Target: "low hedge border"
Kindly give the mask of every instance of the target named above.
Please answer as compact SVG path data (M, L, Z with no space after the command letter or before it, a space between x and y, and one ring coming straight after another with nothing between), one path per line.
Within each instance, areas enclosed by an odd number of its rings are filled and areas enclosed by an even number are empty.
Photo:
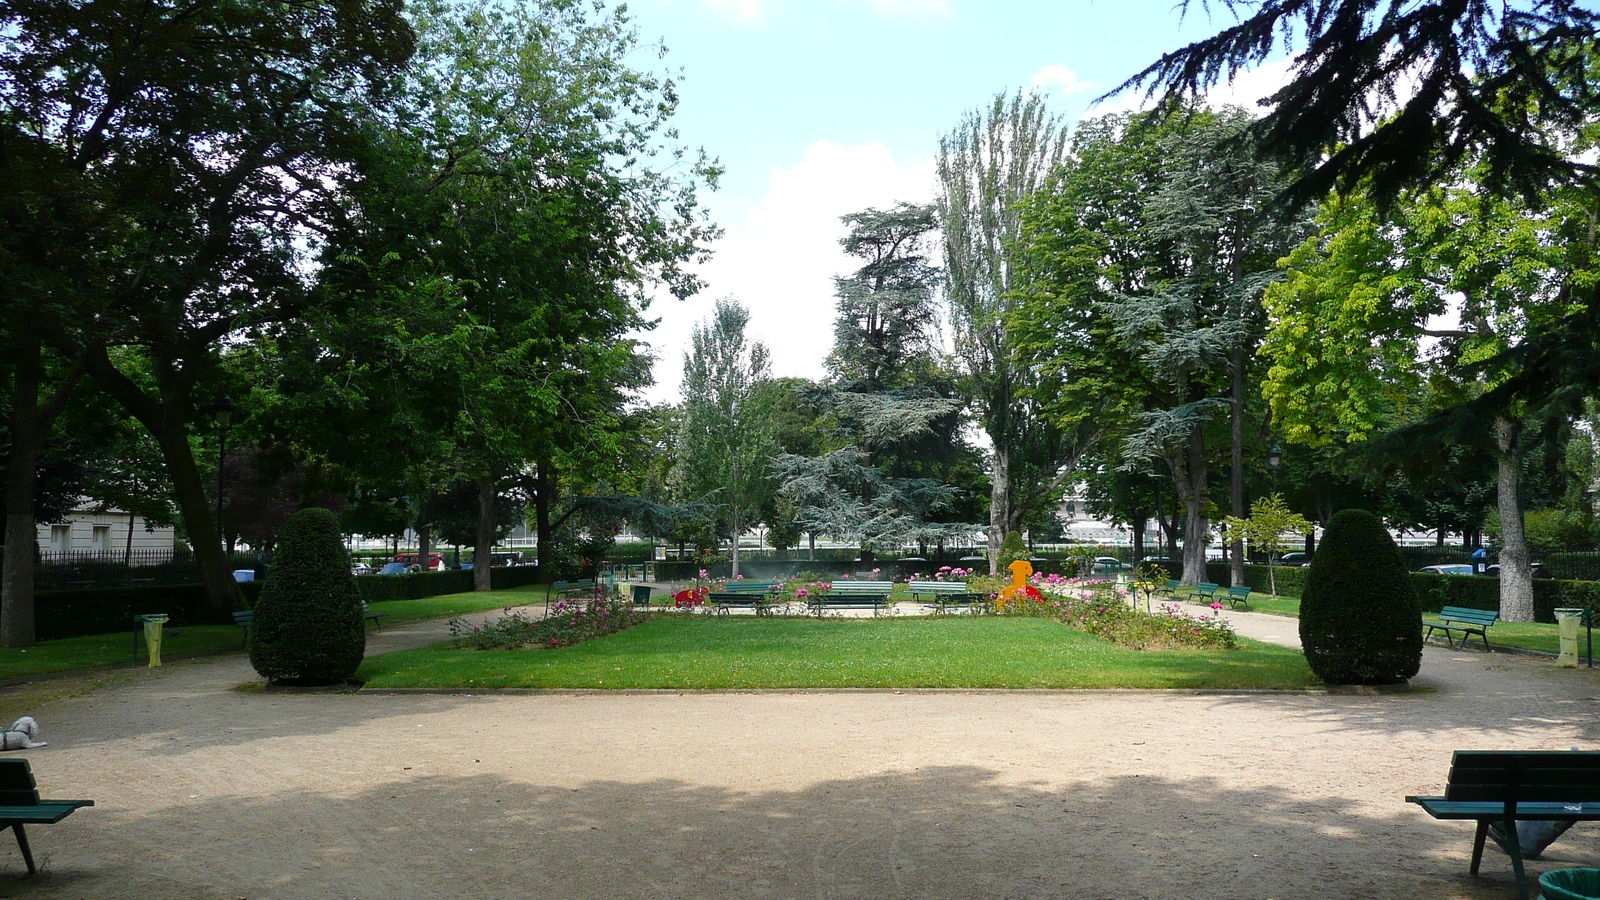
M35 636L38 641L130 630L135 614L167 613L173 626L208 624L233 624L231 617L219 617L211 608L202 584L180 584L35 592ZM473 591L472 573L469 569L392 575L368 575L355 578L362 598L368 602L425 598ZM539 583L539 566L500 567L491 570L491 587L497 591ZM253 607L265 582L242 582L238 586L247 606Z

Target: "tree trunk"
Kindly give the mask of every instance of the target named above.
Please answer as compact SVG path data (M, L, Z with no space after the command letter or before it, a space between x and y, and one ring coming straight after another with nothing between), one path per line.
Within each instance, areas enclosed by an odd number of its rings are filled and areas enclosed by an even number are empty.
M477 525L475 537L473 565L473 590L482 593L491 590L491 555L494 533L494 508L496 496L495 484L491 479L475 483L477 494Z
M7 485L3 578L0 582L0 643L7 647L27 647L35 643L34 596L34 573L36 540L35 507L37 464L44 437L40 427L38 396L42 366L40 347L23 336L16 354L12 399L10 464Z
M1230 357L1231 394L1230 413L1231 438L1230 453L1230 511L1232 516L1242 519L1246 517L1244 482L1244 375L1245 363L1243 346L1233 348ZM1236 538L1229 543L1231 583L1235 585L1244 584L1245 551L1242 539Z
M732 536L731 559L731 579L738 579L740 575L740 554L741 512L739 504L735 503L731 507L731 526Z
M224 554L222 536L207 498L190 442L186 418L191 406L192 378L174 370L169 360L153 360L158 396L153 398L112 363L106 347L91 347L84 352L84 364L94 381L144 427L158 443L172 483L173 497L186 524L192 548L211 607L224 622L232 611L243 608L243 601Z
M1132 539L1133 561L1136 565L1141 564L1144 554L1144 534L1146 518L1142 516L1132 518L1131 524L1133 529Z
M541 568L539 575L542 581L552 581L551 557L545 550L554 546L551 532L550 511L550 494L552 481L547 462L539 461L536 468L534 501L535 519L535 533ZM683 559L683 543L679 543L679 561Z
M996 441L993 452L993 463L990 520L988 532L988 561L990 575L999 574L998 565L1006 532L1007 523L1010 516L1010 483L1008 450Z
M1516 452L1516 423L1503 416L1497 416L1494 421L1496 445L1498 511L1501 520L1502 542L1499 555L1500 573L1500 615L1506 622L1532 622L1534 612L1530 554L1527 546L1519 486L1519 470Z
M133 540L133 535L136 518L136 513L129 512L129 519L128 531L125 543L125 552L124 567L131 567L131 551Z
M1209 528L1209 522L1203 512L1208 486L1208 476L1203 430L1197 425L1191 432L1182 457L1172 469L1184 515L1184 536L1182 585L1191 586L1206 581L1206 546Z

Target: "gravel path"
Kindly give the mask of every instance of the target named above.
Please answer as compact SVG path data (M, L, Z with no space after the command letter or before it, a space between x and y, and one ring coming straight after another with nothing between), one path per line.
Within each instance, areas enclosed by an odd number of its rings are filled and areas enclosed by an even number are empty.
M28 752L46 795L95 797L98 805L30 835L44 872L25 880L19 853L0 839L0 896L67 898L661 898L1512 898L1517 894L1504 856L1488 856L1481 879L1467 876L1471 823L1435 823L1401 797L1440 789L1453 748L1595 746L1600 674L1555 668L1547 659L1429 647L1414 693L1366 695L1169 691L792 691L749 693L555 693L504 695L285 694L234 690L254 677L242 656L218 657L119 673L98 689L7 712L39 717L51 746ZM1600 864L1600 829L1581 824L1530 869ZM371 636L373 653L439 639L442 622L395 625ZM1295 620L1232 612L1241 634L1293 642ZM25 688L0 693L18 704Z

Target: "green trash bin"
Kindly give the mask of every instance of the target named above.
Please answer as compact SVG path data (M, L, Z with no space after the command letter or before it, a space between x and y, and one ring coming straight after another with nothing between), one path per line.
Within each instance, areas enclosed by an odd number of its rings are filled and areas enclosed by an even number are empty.
M1600 900L1600 869L1588 868L1569 868L1549 871L1540 876L1541 900Z
M632 601L635 606L646 606L650 604L651 588L647 585L634 585L632 588Z

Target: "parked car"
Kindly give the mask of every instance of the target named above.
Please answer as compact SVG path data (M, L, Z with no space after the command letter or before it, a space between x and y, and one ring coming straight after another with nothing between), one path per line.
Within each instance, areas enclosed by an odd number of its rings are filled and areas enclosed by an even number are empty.
M377 574L382 575L406 574L421 571L420 567L414 564L410 565L400 562L391 562L386 564L379 570Z
M1123 571L1123 563L1118 559L1111 557L1095 557L1090 564L1090 572L1113 573Z
M1422 567L1418 572L1423 573L1445 575L1464 575L1468 576L1476 574L1473 566L1466 564L1442 564Z
M351 574L357 576L373 574L375 570L372 566L366 563L357 562L351 564Z
M1311 556L1303 552L1292 552L1286 553L1279 557L1276 563L1277 565L1287 567L1301 567L1308 566L1311 561Z
M1536 561L1530 564L1531 574L1533 578L1549 578L1553 577L1545 564ZM1486 567L1482 574L1492 577L1498 577L1500 573L1500 564L1493 564Z

